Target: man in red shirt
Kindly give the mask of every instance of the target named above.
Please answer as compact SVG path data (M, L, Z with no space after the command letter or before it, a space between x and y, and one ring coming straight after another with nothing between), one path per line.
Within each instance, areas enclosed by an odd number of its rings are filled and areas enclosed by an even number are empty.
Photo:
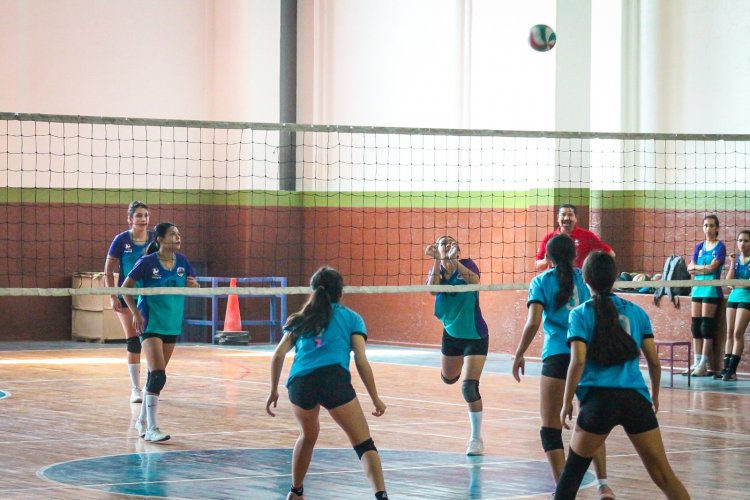
M546 247L548 240L558 234L564 233L571 237L574 241L577 249L576 266L581 268L585 259L590 252L600 250L608 253L615 258L615 254L610 246L603 242L592 232L577 226L577 214L576 207L571 204L564 204L560 206L558 214L558 229L546 235L541 244L538 252L536 256L535 267L536 271L541 271L550 267L550 263L546 257Z

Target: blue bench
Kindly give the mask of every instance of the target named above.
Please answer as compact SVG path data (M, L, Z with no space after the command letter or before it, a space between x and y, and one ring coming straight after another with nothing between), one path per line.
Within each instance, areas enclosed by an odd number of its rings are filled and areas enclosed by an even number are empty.
M280 333L287 316L287 296L275 294L239 297L243 299L256 299L267 300L269 304L269 318L265 320L242 320L241 325L246 326L269 326L269 338L272 343L277 341L277 332ZM224 298L228 295L192 295L188 298L196 298L209 299L211 303L211 319L185 319L183 323L187 325L206 326L211 326L211 344L216 343L216 332L221 330L224 322L220 317L219 304L219 298ZM244 278L236 278L238 285L264 285L274 287L287 287L287 277L246 277ZM229 286L230 277L197 277L197 281L205 288L204 282L210 284L210 288Z

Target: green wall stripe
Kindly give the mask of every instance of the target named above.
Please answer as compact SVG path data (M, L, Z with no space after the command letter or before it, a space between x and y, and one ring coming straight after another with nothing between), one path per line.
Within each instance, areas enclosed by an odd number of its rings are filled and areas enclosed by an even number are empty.
M590 207L600 209L642 209L665 210L750 210L750 197L746 191L742 190L710 191L660 190L595 191L591 190Z
M10 188L0 188L0 204L31 203L123 205L137 198L153 205L200 205L266 207L307 207L393 208L426 209L525 209L536 206L547 207L568 203L598 209L710 210L750 210L750 195L744 190L725 191L647 190L607 191L580 188L536 189L525 191L389 192L297 192L264 190L246 191L168 190Z

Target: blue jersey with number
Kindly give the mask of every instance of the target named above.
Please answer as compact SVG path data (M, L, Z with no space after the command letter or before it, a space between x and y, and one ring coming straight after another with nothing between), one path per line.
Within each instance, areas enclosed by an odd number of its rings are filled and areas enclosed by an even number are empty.
M728 302L739 303L750 303L750 289L748 288L735 287L731 292L728 299ZM735 279L741 279L750 280L750 257L745 263L741 263L742 255L739 255L735 264ZM750 286L749 282L747 286Z
M567 343L567 336L570 311L581 303L589 299L590 295L589 291L583 280L581 270L577 268L573 268L573 292L568 302L559 308L555 308L555 297L559 289L559 282L554 268L543 272L532 279L529 288L529 294L527 306L537 303L543 306L543 319L544 341L542 352L542 359L559 354L570 354L570 349Z
M726 248L722 241L718 241L712 248L708 249L706 241L696 244L693 254L692 260L695 264L703 266L709 265L715 260L719 260L719 265L715 272L711 274L701 275L694 275L694 280L705 280L720 279L722 268L724 264L726 256ZM722 287L702 286L704 287L693 287L691 296L697 298L723 298Z
M651 397L639 366L640 357L636 356L622 364L611 366L605 366L589 359L586 360L583 373L576 394L579 400L583 400L589 388L596 387L634 389L652 403ZM613 301L618 312L621 325L633 339L640 350L645 338L653 338L653 332L649 317L642 308L635 304L611 294L608 298ZM570 324L568 334L568 341L582 341L589 345L594 334L595 317L594 312L594 303L592 299L573 309L570 314Z
M184 295L145 295L138 298L138 307L145 320L144 333L155 333L165 335L180 335L182 331L185 297ZM152 253L141 258L130 273L128 277L140 283L140 287L149 288L174 287L186 287L187 277L194 277L195 273L191 265L185 256L179 253L175 254L175 263L171 270L162 266L157 253Z
M367 339L367 334L364 322L360 315L354 311L338 303L332 304L333 311L328 325L319 335L297 336L295 344L295 356L286 385L288 386L294 378L306 375L321 367L333 365L339 365L349 372L350 356L352 349L351 336L357 334L362 335Z
M439 292L436 297L434 311L435 316L441 321L446 332L452 337L464 339L482 339L488 337L488 327L483 318L479 304L479 292ZM466 285L467 283L457 269L448 278L444 274L444 270L441 265L440 285ZM479 276L480 272L478 266L470 259L459 259L462 265Z
M133 241L131 231L129 230L119 234L113 239L108 252L108 256L119 259L120 268L117 286L121 286L125 279L133 268L138 260L144 255L147 247L155 239L155 234L152 230L147 232L148 237L146 242L142 243L137 243Z

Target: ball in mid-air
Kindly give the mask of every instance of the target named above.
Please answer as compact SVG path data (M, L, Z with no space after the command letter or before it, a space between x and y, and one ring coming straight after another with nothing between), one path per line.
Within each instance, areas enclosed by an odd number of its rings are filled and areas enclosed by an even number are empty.
M551 50L556 44L556 34L552 28L543 24L537 24L530 29L529 36L529 44L535 51L544 52Z

